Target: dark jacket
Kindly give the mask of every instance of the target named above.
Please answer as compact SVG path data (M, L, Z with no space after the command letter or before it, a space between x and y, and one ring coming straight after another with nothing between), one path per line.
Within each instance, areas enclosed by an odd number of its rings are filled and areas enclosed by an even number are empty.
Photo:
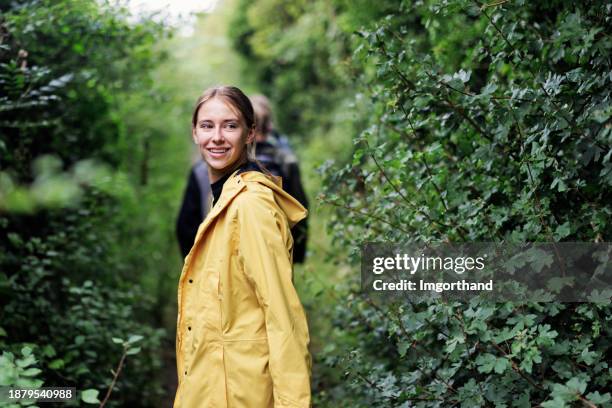
M181 207L179 213L176 225L176 232L183 258L187 255L193 244L199 225L206 216L208 194L210 194L210 183L208 177L208 170L206 164L201 160L193 166L190 172Z

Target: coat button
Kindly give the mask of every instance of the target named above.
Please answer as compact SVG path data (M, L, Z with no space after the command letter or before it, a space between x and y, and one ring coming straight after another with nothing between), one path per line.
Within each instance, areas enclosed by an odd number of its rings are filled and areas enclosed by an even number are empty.
M193 279L189 279L189 283L193 283Z
M188 330L191 331L191 326L190 327L189 325Z

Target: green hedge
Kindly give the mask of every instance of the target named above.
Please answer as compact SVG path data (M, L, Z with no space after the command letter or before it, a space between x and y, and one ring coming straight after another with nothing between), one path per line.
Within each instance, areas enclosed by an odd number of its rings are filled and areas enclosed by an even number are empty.
M151 85L150 72L163 57L153 46L167 34L164 26L149 21L129 22L127 10L92 0L1 2L0 83L0 266L0 385L67 386L98 391L97 398L103 400L123 353L127 353L125 364L107 406L153 406L164 392L160 387L161 341L172 342L156 320L157 296L141 285L144 275L160 272L147 267L154 261L150 254L134 254L132 236L142 236L141 230L148 217L137 200L139 175L118 171L141 154L141 134L126 135L126 123L120 111L122 96L148 92ZM97 394L90 390L85 399L94 403ZM151 243L143 237L139 244L146 249ZM83 402L78 399L68 406L81 406Z
M350 250L355 267L361 241L427 242L438 241L611 241L612 141L610 114L610 6L602 2L465 1L293 2L262 0L245 5L236 18L244 24L232 32L240 51L252 64L264 89L274 96L283 128L313 138L333 138L347 132L355 143L352 155L327 162L319 169L325 180L319 202L336 210L329 229L337 246ZM320 311L338 327L325 335L326 349L316 355L316 399L321 406L371 407L456 406L548 407L610 405L610 304L488 303L475 300L466 304L434 301L380 307L359 293L357 277L336 290L337 300ZM346 125L346 111L354 114Z

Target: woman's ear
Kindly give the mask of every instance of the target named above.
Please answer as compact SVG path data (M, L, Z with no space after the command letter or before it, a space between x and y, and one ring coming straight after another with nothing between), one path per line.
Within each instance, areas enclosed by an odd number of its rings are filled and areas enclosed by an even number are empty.
M195 144L198 145L199 143L198 144L198 139L196 133L196 128L194 127L192 127L192 138Z
M256 128L252 127L247 135L246 142L244 143L249 144L250 144L254 142L255 138L255 129Z

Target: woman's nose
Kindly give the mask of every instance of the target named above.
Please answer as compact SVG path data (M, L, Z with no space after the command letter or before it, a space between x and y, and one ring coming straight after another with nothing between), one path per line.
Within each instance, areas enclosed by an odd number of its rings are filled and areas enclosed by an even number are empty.
M223 142L223 136L222 129L219 125L219 127L215 127L213 137L213 141L218 142Z

